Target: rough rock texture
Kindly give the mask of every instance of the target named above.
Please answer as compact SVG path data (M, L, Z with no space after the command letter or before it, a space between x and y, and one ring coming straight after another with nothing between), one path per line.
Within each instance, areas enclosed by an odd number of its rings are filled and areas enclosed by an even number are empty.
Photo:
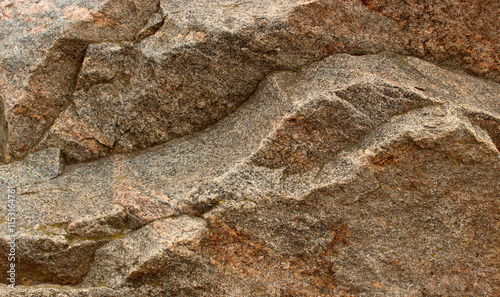
M496 19L499 9L498 1L367 1L324 0L314 1L293 0L236 2L226 1L142 1L120 0L78 1L10 1L1 3L0 36L0 95L5 105L8 131L0 133L7 141L2 141L3 160L17 159L42 148L59 146L68 162L86 161L111 154L140 150L205 128L233 111L254 92L259 82L273 70L293 70L334 53L371 54L387 51L420 57L438 64L459 68L500 82L498 23Z
M67 1L9 1L0 2L0 190L5 201L10 188L16 204L16 289L9 289L6 277L0 278L0 296L492 296L500 296L500 90L498 5L497 1L389 1L293 0L237 2L223 1L137 1L129 0ZM0 271L7 272L9 250L8 203L0 203Z
M499 291L499 227L500 154L498 150L500 129L500 85L447 70L416 58L385 53L365 56L335 55L296 71L280 71L266 77L253 95L234 112L209 128L141 152L115 156L91 162L67 166L63 172L58 149L42 151L21 161L0 167L0 171L16 176L23 167L32 179L11 178L6 184L16 187L18 211L18 282L22 284L19 290L2 289L6 296L120 296L359 296L381 294L392 296L495 296ZM5 235L1 242L2 251L8 249ZM8 230L3 219L1 232ZM41 284L53 284L54 288L46 288ZM2 206L2 217L8 211Z
M116 240L99 250L96 256L96 263L89 272L84 280L83 285L91 286L104 285L112 287L120 287L136 279L154 275L168 265L170 270L175 264L181 265L197 255L191 249L197 249L203 232L206 228L206 222L200 218L192 218L184 216L158 220L122 239Z
M1 14L0 73L1 97L6 109L6 120L9 128L7 133L8 143L7 159L21 157L34 148L53 123L70 104L87 46L92 42L134 40L136 34L159 8L158 1L142 1L138 2L126 0L94 1L21 1L2 1L1 6Z

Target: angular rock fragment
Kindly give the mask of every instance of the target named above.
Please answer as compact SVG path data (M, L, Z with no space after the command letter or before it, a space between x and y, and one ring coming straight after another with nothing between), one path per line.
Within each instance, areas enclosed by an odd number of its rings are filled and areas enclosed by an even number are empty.
M180 262L186 261L186 258L196 258L195 251L206 227L206 223L203 219L184 216L156 221L128 235L122 239L116 240L100 248L96 255L96 264L92 267L83 284L89 286L105 285L111 287L119 287L142 277L153 275L166 266L174 266Z
M487 82L473 82L462 75L448 72L417 59L390 54L383 54L374 56L353 57L340 55L302 69L298 76L308 78L303 80L299 79L291 84L289 95L297 103L280 124L274 133L269 135L261 148L252 157L254 164L271 168L286 168L288 172L297 172L311 169L325 163L339 151L355 144L375 128L396 115L427 106L439 104L454 104L461 107L496 139L500 125L493 119L498 119L500 107L496 98L500 95L498 87ZM481 120L479 109L488 111L490 121ZM430 83L437 87L423 89L417 86ZM479 100L471 90L476 90L484 95ZM448 80L457 81L451 84Z
M229 269L244 275L248 278L291 294L305 295L313 293L322 296L341 295L348 292L355 296L366 294L385 294L393 296L408 294L453 294L471 292L475 295L493 296L499 284L495 277L498 260L498 226L495 222L499 208L500 154L487 134L454 109L438 107L425 107L394 118L377 128L358 144L343 152L308 184L308 173L286 177L283 186L292 188L266 195L266 189L255 190L253 200L223 204L206 215L211 227L204 245L205 255L217 263L221 270ZM310 191L298 197L292 197L294 185L300 179Z
M379 187L360 198L359 202L342 214L349 227L348 246L341 252L332 269L335 273L337 284L353 287L353 293L376 292L393 295L404 294L468 294L489 296L495 294L499 284L494 275L495 268L498 264L498 226L494 222L498 213L500 197L498 193L500 168L500 154L487 134L473 125L464 117L449 110L423 109L396 119L371 137L371 141L378 147L372 156L366 154L367 147L361 146L359 155L367 157L374 169ZM389 135L390 139L396 133L401 135L399 140L386 143L381 135ZM319 195L325 199L336 197L326 191ZM374 282L380 285L375 289Z
M475 124L481 128L488 133L496 147L500 150L500 120L498 117L486 112L471 111L467 113L468 118Z
M0 46L0 82L2 86L0 96L4 100L6 119L8 126L8 144L7 161L23 157L31 152L59 115L70 105L72 94L75 90L76 81L89 43L105 41L133 41L136 34L147 21L159 8L157 0L142 1L139 5L132 1L101 0L87 3L75 1L8 1L2 3L1 36L3 36Z
M87 273L94 258L94 253L97 248L113 238L118 238L132 228L137 228L138 223L129 217L121 206L112 204L106 198L106 185L101 183L104 179L102 173L95 167L89 168L92 177L85 177L78 168L71 174L52 179L60 173L60 155L58 149L49 149L26 157L25 160L2 166L2 176L8 182L2 185L3 197L7 198L7 186L15 186L12 196L15 200L15 211L16 255L16 266L17 282L23 284L53 283L62 284L78 284ZM3 253L10 249L10 229L11 225L7 226L11 211L6 204L0 204L0 247ZM9 264L6 258L0 264L3 271Z
M39 226L39 229L29 230L21 230L15 239L15 252L16 262L10 262L4 261L0 262L0 268L4 271L9 270L9 263L15 263L16 277L17 283L28 284L51 283L70 284L74 285L80 283L89 270L94 258L94 254L98 247L104 244L107 240L90 240L82 239L68 240L64 231L57 227L53 227ZM2 236L0 239L0 250L4 255L8 255L11 247L11 238ZM8 229L6 224L1 223L2 230Z

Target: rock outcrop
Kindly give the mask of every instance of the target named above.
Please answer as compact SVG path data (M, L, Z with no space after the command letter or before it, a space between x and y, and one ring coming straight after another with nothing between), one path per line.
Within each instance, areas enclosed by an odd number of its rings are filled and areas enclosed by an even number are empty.
M236 3L224 1L130 1L100 0L89 3L82 1L11 1L3 2L2 33L5 37L1 43L0 94L6 106L6 120L8 127L3 155L6 160L22 158L31 152L48 147L60 147L68 163L86 161L111 154L137 151L202 129L216 122L234 110L254 92L259 82L274 70L294 70L335 53L372 54L387 51L424 58L435 63L456 67L499 81L498 24L495 20L499 9L497 2L471 1L464 6L452 0L433 3L366 1L255 1Z
M497 296L500 292L498 269L500 265L500 93L498 23L494 20L500 9L495 1L268 1L234 2L220 1L5 1L1 3L0 56L0 154L0 189L4 198L12 188L16 207L16 289L8 288L6 276L0 286L1 296L411 296ZM9 235L8 204L0 202L0 271L8 271Z

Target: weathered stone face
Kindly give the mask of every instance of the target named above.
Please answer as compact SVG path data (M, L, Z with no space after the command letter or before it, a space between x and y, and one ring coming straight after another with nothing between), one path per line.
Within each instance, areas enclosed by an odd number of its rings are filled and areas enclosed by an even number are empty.
M18 289L12 291L1 277L0 295L5 296L439 296L496 296L500 294L498 274L500 242L500 112L498 3L485 1L386 1L294 0L238 2L193 0L189 1L11 1L0 2L0 161L0 190L5 197L8 187L15 187L17 240L16 267ZM9 244L7 203L0 203L0 271L7 271Z
M2 62L0 73L1 94L6 106L6 116L9 129L7 134L9 147L7 154L8 160L23 157L34 149L54 122L71 103L77 80L87 47L90 43L106 41L133 41L138 32L159 8L159 1L143 1L139 4L132 1L53 1L3 1L2 6L2 15L1 24L3 37L0 46L0 58Z
M278 72L267 77L252 96L238 110L205 131L177 139L148 151L68 166L63 172L58 150L48 150L0 168L7 184L17 185L19 213L19 276L22 284L44 283L73 284L92 289L64 289L69 295L107 296L111 294L176 294L180 292L204 296L240 294L318 296L376 294L401 295L470 293L476 295L494 295L498 287L495 275L498 264L498 227L495 222L499 207L500 155L496 136L499 130L498 97L500 86L465 75L444 70L418 59L389 54L367 56L336 55L295 72ZM26 294L36 294L34 290L26 287ZM2 249L8 248L4 239Z
M103 1L92 2L10 1L3 3L2 33L5 37L0 46L2 63L0 74L2 87L0 91L6 105L8 136L7 160L20 158L31 152L53 146L61 148L67 162L85 161L112 154L141 150L202 129L216 122L234 110L254 92L259 82L273 70L293 70L334 53L369 54L387 51L420 57L439 64L460 68L498 81L498 39L495 18L498 5L474 0L466 6L451 0L432 4L366 1L254 1L239 3L220 1Z

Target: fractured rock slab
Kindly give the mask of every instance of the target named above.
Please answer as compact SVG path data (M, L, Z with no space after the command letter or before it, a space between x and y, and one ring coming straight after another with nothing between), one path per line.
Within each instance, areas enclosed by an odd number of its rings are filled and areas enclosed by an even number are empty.
M69 239L65 235L64 231L57 227L50 226L29 230L22 228L18 233L15 240L16 244L15 250L16 260L16 279L17 283L29 284L46 283L58 283L71 284L75 285L80 283L89 270L94 258L94 254L97 249L107 241L105 240ZM0 241L0 250L4 255L8 255L11 247L11 238L7 237L2 234ZM10 262L2 261L0 264L1 269L7 271L9 267ZM0 224L2 230L8 229L5 223Z
M166 266L175 266L179 262L183 262L188 258L196 258L193 250L197 249L200 240L206 228L206 223L203 219L184 216L156 221L128 235L122 239L116 240L102 247L96 254L96 264L90 270L82 285L91 286L103 285L111 287L120 287L126 283L145 276L150 276L155 274Z
M462 74L450 72L418 59L385 53L380 55L356 57L345 55L332 56L323 61L304 68L298 74L298 79L291 84L289 96L297 103L280 124L251 158L256 165L272 168L287 168L288 173L307 170L326 162L339 151L355 144L375 128L387 121L393 116L430 105L451 104L460 106L469 117L479 126L484 127L498 145L500 106L497 98L500 94L498 85L474 79Z
M205 255L215 261L222 271L227 269L268 286L268 294L281 290L290 294L306 295L311 293L323 296L340 295L385 294L391 296L410 294L450 294L470 292L475 295L494 295L499 284L495 276L498 263L498 226L495 222L499 206L500 154L488 135L455 110L438 107L426 107L394 118L376 129L358 144L344 151L317 174L306 173L288 176L283 183L284 190L271 192L267 188L254 189L251 200L224 203L205 215L212 228L204 244ZM297 196L297 187L305 187L310 191Z
M139 4L132 1L72 1L16 1L2 1L1 8L1 26L0 59L1 63L0 70L1 97L5 106L5 117L9 127L7 161L23 157L31 152L60 113L65 110L70 103L87 46L91 42L133 40L135 35L148 20L159 8L158 1L143 1Z
M282 90L293 76L289 71L270 76L253 98L245 104L246 108L239 111L219 123L205 134L194 135L186 139L181 139L155 150L131 156L120 156L92 163L69 166L63 176L43 183L35 183L31 180L16 189L18 212L17 219L19 229L42 237L47 242L59 241L92 243L92 248L79 256L81 263L59 267L45 258L46 252L43 245L33 243L29 234L19 239L21 244L32 246L30 250L20 251L20 259L32 259L41 270L57 271L57 278L50 273L44 278L38 275L25 280L32 283L43 282L69 284L78 283L89 270L88 261L93 258L95 250L106 242L118 239L147 224L185 213L198 214L209 209L227 194L215 187L209 192L204 182L220 175L245 158L258 147L261 141L292 103ZM68 249L75 250L71 244L66 243L53 250L51 256L59 259L67 254ZM5 171L11 174L19 167L19 172L29 172L29 163L22 162L3 166L10 169ZM18 264L19 272L29 275L29 260ZM5 206L1 212L3 220L7 212ZM213 164L205 168L199 168L200 164ZM36 177L35 173L26 175L31 178ZM4 227L1 232L7 232Z

